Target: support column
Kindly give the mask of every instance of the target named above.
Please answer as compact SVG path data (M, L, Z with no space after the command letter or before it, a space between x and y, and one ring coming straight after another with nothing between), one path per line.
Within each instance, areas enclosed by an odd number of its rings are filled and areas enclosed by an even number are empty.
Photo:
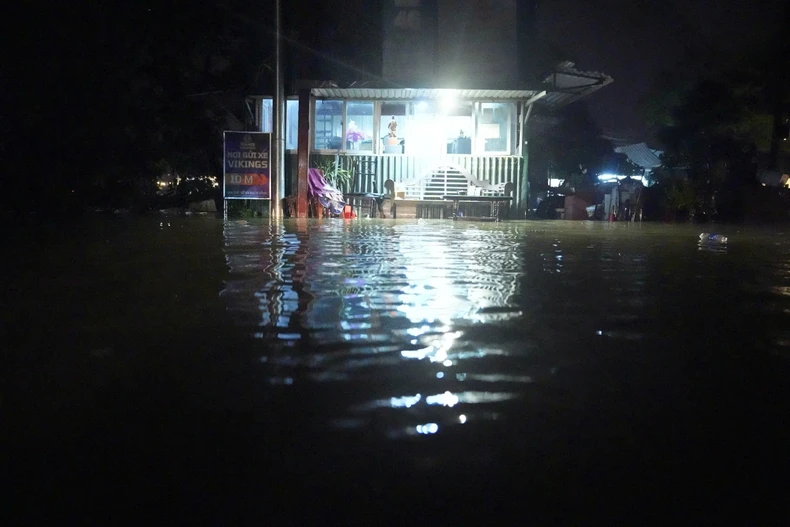
M275 84L273 126L273 158L269 158L273 166L269 173L274 175L270 182L270 218L280 220L283 216L283 205L285 180L284 165L285 148L284 131L285 102L284 89L284 59L282 49L281 27L282 23L281 0L276 0L275 13L276 20L275 53Z
M297 197L296 210L297 218L306 218L308 215L308 171L309 167L310 107L310 88L299 88L298 93L299 104L298 115L297 180Z
M529 212L529 200L530 196L529 179L529 159L528 128L528 121L532 111L532 102L526 108L526 112L521 123L521 168L519 192L518 201L519 199L519 205L517 209L519 213L519 219L525 219ZM520 214L523 210L523 216Z
M520 184L518 188L519 197L517 196L519 203L517 209L519 213L519 219L526 218L529 211L530 185L529 182L529 147L528 140L529 136L528 129L528 122L532 112L534 104L539 100L547 95L547 91L544 90L534 95L523 103L522 108L526 110L520 123L520 147L521 165ZM525 216L520 216L523 210Z

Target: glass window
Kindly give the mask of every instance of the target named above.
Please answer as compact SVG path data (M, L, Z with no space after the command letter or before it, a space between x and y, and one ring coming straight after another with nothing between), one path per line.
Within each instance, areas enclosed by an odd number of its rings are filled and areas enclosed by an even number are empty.
M379 136L381 141L383 153L398 153L402 154L404 151L404 143L407 132L407 104L400 102L384 102L381 106L381 114Z
M285 127L285 148L291 150L296 150L298 142L298 108L299 104L297 100L286 100ZM262 99L261 114L261 131L267 133L273 133L273 120L274 116L273 103L273 99Z
M479 151L487 153L509 153L511 149L510 144L511 116L514 110L514 105L510 103L479 103L478 112L478 125L475 137Z
M337 150L342 149L343 121L343 101L337 100L316 100L315 105L315 117L314 148L318 150L326 149Z
M373 152L373 132L374 102L367 102L349 101L346 106L347 108L347 116L345 136L346 140L346 149L353 151L362 151Z
M287 100L286 103L285 130L285 148L289 150L295 150L298 145L298 114L299 104L298 100Z
M270 97L269 99L262 99L261 104L261 132L267 133L271 133L273 130L273 101Z
M446 140L446 153L451 154L472 154L472 136L474 131L473 108L473 103L467 102L456 102L451 107L446 109L443 121L443 135Z

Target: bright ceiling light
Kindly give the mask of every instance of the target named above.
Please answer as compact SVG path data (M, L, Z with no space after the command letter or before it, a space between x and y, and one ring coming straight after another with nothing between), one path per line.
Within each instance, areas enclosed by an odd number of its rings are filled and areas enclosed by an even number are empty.
M456 90L448 89L442 91L440 95L440 103L442 107L445 111L453 109L456 106L458 97Z

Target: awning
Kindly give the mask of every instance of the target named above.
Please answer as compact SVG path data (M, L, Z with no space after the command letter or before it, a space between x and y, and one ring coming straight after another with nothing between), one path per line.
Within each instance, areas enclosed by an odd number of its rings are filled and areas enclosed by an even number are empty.
M652 150L644 142L634 144L617 147L615 148L615 152L624 154L635 164L644 169L651 169L661 166L661 162L657 154L661 152Z

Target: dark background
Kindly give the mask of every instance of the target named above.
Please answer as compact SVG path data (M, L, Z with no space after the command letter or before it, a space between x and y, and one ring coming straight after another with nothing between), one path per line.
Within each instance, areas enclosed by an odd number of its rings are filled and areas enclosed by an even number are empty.
M92 202L131 192L130 188L163 172L218 173L221 131L253 118L244 98L249 94L274 93L273 1L245 2L240 0L143 2L125 1L55 6L38 0L13 6L5 15L7 42L3 64L0 112L5 134L0 146L0 169L7 193L15 194L14 206L30 207L59 204L72 193ZM605 135L632 142L646 140L654 147L661 147L643 114L643 105L658 94L657 79L693 80L747 57L764 57L777 52L784 0L750 2L699 0L659 2L612 0L590 3L577 0L519 2L519 21L533 37L532 75L537 80L543 67L567 59L584 71L600 71L612 76L615 82L586 99L592 115ZM284 38L288 44L287 78L290 86L299 78L326 79L329 71L344 65L347 76L376 78L381 68L380 3L355 0L321 3L298 0L283 3Z
M697 76L725 66L736 57L752 52L759 52L774 47L774 39L782 24L783 0L764 0L751 2L704 0L669 0L658 2L643 0L602 0L594 3L577 0L553 0L539 3L537 25L541 38L567 52L568 60L574 61L579 69L590 71L602 71L614 77L614 83L589 98L588 103L594 116L606 134L636 141L655 141L648 131L640 112L640 104L650 93L659 75L664 71L677 76Z

